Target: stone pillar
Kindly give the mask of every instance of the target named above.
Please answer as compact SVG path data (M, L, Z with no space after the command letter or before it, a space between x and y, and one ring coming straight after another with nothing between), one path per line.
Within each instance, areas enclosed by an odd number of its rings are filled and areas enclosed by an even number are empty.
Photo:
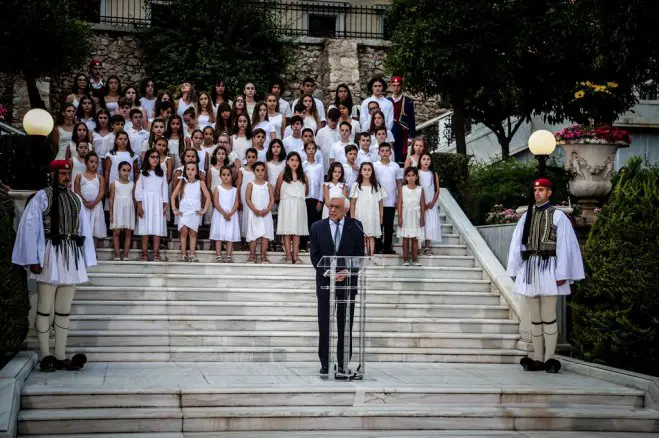
M322 85L325 90L325 101L332 102L334 98L334 92L339 84L345 83L351 91L353 96L354 104L358 103L356 96L359 96L360 87L359 56L357 41L348 39L327 39L324 50L327 56L327 68L324 72L323 82Z

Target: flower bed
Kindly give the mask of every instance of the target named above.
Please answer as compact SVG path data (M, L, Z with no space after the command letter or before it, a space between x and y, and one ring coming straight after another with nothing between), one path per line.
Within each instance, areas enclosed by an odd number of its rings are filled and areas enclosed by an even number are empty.
M597 127L588 126L577 124L564 129L554 134L558 144L610 144L629 145L631 142L631 136L628 131L608 125L601 125Z

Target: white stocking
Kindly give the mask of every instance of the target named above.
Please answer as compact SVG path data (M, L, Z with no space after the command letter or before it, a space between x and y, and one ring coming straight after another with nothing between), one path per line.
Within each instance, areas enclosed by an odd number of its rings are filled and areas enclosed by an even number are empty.
M544 362L554 357L556 349L558 332L558 327L556 319L556 312L557 296L553 295L554 296L541 296L541 318L542 316L545 349Z
M530 328L532 337L533 353L532 359L538 361L544 362L543 358L544 356L544 347L543 328L541 310L541 301L540 297L527 297L527 306L529 310L530 320Z
M49 336L51 324L50 316L53 309L57 287L58 286L46 283L38 283L38 292L37 313L35 321L35 327L37 331L37 335L39 348L39 361L50 354L49 343Z
M75 285L62 285L57 288L55 303L55 317L54 321L55 327L55 355L58 360L62 360L65 359L65 350L69 331L70 315L73 297L75 292Z

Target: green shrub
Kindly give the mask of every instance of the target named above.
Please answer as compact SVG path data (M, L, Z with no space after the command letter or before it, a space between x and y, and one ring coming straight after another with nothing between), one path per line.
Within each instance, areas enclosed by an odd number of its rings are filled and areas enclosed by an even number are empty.
M450 153L432 153L432 158L433 166L439 177L441 187L448 188L451 193L460 204L462 198L463 190L469 177L469 166L472 156Z
M0 190L0 369L4 366L19 350L28 333L29 325L28 321L29 303L27 287L25 270L11 263L11 257L15 236L13 221L14 221L14 201L5 191Z
M591 230L584 251L586 279L578 284L570 302L573 311L572 344L577 355L586 360L649 374L659 375L659 277L659 168L642 168L640 158L636 157L630 160L627 167L616 176L612 193Z

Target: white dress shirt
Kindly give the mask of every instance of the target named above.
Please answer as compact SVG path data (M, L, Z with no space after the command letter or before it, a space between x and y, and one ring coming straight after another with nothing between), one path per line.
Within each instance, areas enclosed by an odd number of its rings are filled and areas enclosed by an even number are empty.
M362 129L366 131L370 128L371 116L368 111L368 102L376 101L379 105L380 111L382 111L385 117L385 123L388 130L392 130L394 118L393 107L393 103L384 96L377 98L372 96L362 101L360 112L360 122ZM367 129L363 129L366 125Z
M318 200L322 202L323 198L323 192L322 188L323 182L323 168L321 163L317 162L311 163L305 160L303 163L303 169L308 180L309 190L308 194L305 198Z
M401 169L397 162L391 161L387 164L382 163L381 161L378 161L373 164L376 176L378 181L385 190L387 194L383 201L385 207L396 207L398 189L397 181L402 180Z

